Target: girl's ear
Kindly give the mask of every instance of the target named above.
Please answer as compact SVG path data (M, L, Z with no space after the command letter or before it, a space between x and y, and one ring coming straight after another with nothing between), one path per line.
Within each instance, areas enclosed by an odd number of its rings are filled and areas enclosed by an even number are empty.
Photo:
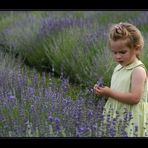
M137 50L139 50L140 46L141 45L136 45L135 48Z

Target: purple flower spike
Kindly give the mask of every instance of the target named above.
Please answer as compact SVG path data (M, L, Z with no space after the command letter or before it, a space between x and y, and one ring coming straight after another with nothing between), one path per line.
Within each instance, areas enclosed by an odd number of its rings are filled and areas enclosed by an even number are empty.
M103 82L103 78L102 77L98 79L97 84L99 87L104 87Z
M48 119L51 123L53 121L53 117L52 116L48 116Z
M15 98L15 96L11 96L13 95L9 96L9 100L14 100Z

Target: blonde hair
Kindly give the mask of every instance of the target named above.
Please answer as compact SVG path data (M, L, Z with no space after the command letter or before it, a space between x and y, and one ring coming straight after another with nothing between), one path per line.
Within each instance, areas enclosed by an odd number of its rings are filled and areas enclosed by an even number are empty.
M139 51L136 56L139 60L140 56L142 50L144 46L144 40L142 35L139 29L135 26L129 23L125 22L126 23L120 22L122 23L112 25L110 29L109 36L109 47L111 47L111 43L112 41L116 41L121 39L122 40L127 40L126 46L130 48L130 49L134 48L138 50Z

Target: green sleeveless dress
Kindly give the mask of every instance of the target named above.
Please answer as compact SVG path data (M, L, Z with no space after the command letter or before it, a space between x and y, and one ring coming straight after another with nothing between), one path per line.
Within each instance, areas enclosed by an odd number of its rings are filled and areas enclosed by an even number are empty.
M139 103L135 105L129 105L118 101L112 98L108 98L108 99L105 105L103 113L104 117L104 126L110 126L106 132L112 132L112 135L116 137L123 135L125 131L126 132L125 136L132 137L147 137L148 135L148 88L148 84L146 79L144 86L144 90L143 92ZM141 61L137 59L135 62L129 65L124 67L120 64L115 67L112 77L111 82L111 86L112 90L123 92L130 92L132 71L133 71L135 67L141 66L142 67L146 70L145 66L144 65ZM115 129L111 131L112 127Z

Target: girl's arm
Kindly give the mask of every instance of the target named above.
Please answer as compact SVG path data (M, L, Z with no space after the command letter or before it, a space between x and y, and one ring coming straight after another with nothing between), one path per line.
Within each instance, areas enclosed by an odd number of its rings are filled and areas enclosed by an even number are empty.
M105 86L106 87L98 87L96 84L94 87L96 94L101 95L102 95L113 98L114 99L122 102L128 104L137 104L140 100L140 96L141 98L142 93L144 90L144 83L146 79L146 72L144 68L142 67L137 67L133 70L132 74L131 85L131 91L129 93L125 93L116 91L114 91L110 88Z

